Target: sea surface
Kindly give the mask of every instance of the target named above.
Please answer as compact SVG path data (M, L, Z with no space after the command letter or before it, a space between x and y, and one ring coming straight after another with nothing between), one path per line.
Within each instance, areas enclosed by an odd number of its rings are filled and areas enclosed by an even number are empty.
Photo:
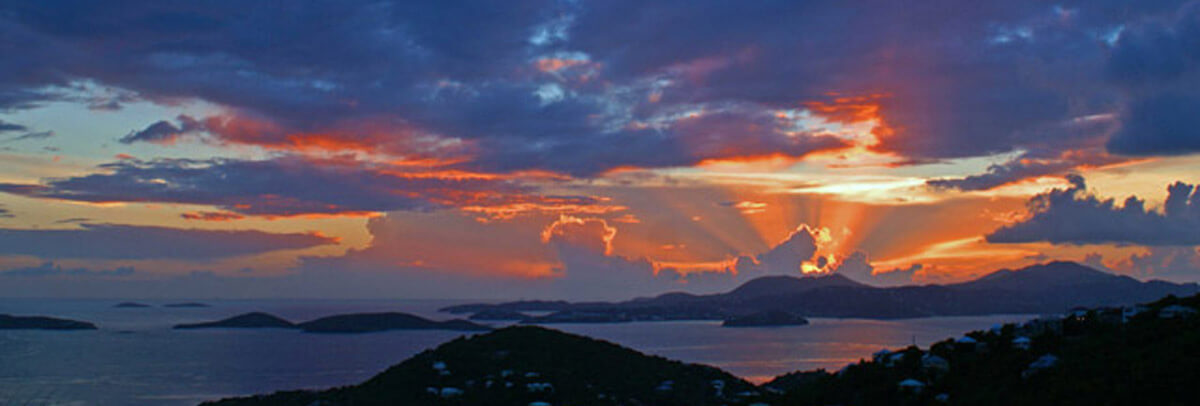
M298 322L329 315L359 312L402 311L436 319L453 318L436 309L465 301L365 300L204 300L208 308L165 308L160 305L176 302L145 301L151 308L114 308L120 300L68 300L0 299L0 313L61 317L93 322L101 328L96 331L0 331L0 405L195 405L201 401L282 390L324 388L358 383L413 355L463 334L449 331L399 331L363 334L308 334L290 330L171 330L173 324L215 320L251 311L264 311ZM813 319L808 326L757 328L722 328L718 322L656 322L613 324L558 324L550 327L618 343L640 351L689 362L709 364L758 383L790 371L823 368L833 371L884 348L898 348L915 343L920 346L998 324L1028 320L1035 315L1002 315L998 316L924 318L903 320Z

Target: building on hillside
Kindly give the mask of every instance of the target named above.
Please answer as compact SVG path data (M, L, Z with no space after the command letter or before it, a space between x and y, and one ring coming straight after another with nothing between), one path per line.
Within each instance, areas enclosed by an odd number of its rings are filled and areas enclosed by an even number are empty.
M899 382L899 386L902 391L907 391L913 393L919 393L925 388L926 384L920 381L910 378Z
M1173 305L1165 307L1159 311L1159 317L1165 319L1171 319L1189 317L1194 315L1198 312L1190 307L1178 305Z
M929 371L941 372L945 372L950 369L950 365L949 361L942 357L931 354L926 354L922 357L921 362L922 368Z

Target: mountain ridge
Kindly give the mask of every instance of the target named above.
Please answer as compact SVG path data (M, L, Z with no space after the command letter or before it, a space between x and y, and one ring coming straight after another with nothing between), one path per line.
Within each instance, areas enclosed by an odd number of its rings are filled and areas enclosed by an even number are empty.
M1055 261L1013 270L1004 268L971 281L941 285L909 285L894 287L873 287L839 274L797 277L784 275L766 276L750 280L727 292L705 295L670 292L653 297L617 302L572 303L561 301L532 301L452 306L440 310L453 313L489 311L550 311L550 315L526 319L525 323L604 322L671 320L723 320L771 310L789 311L807 317L862 318L885 319L942 316L1057 313L1076 307L1112 306L1150 300L1170 294L1187 295L1200 292L1200 284L1180 284L1155 280L1142 282L1127 276L1111 274L1073 262Z

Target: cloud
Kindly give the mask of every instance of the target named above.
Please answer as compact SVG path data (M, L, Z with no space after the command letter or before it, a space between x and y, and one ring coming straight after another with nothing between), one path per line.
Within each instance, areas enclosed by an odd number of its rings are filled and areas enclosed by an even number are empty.
M749 278L763 274L786 275L800 275L803 263L815 261L819 241L828 239L827 231L820 229L814 229L802 224L782 241L765 252L752 257L744 256L737 258L735 268L738 274Z
M272 233L248 230L210 230L169 228L165 227L83 223L78 229L0 229L0 255L22 255L58 259L68 258L87 259L168 259L201 260L259 254L272 251L308 248L338 243L336 239L313 233Z
M222 107L220 116L158 121L121 139L125 142L169 142L188 133L214 137L218 142L281 149L370 150L397 156L454 159L459 169L494 172L540 169L589 178L617 168L690 166L708 160L780 155L799 157L856 143L789 118L811 113L816 120L876 122L876 150L900 154L914 162L1028 150L1041 157L1105 141L1108 131L1062 131L1062 124L1084 117L1121 112L1122 132L1108 145L1124 153L1167 154L1196 149L1183 129L1188 98L1167 98L1167 88L1188 96L1195 62L1178 46L1138 50L1167 41L1186 45L1194 26L1194 9L1171 2L1068 2L1057 6L1028 0L997 4L897 4L882 2L852 10L837 2L736 4L712 1L686 3L528 1L518 4L472 3L467 13L435 3L382 3L363 0L282 9L217 1L201 12L186 4L78 4L68 8L34 2L6 5L0 16L0 35L8 38L0 52L15 61L0 67L0 109L23 109L58 100L79 100L98 107L135 99L167 104L199 99ZM1170 55L1174 48L1183 60L1140 58L1155 63L1152 73L1122 66L1139 55ZM1111 46L1106 43L1114 28L1130 26ZM857 111L817 109L813 103L831 103ZM1117 79L1153 75L1152 81ZM106 97L80 97L89 92L107 93ZM1155 143L1125 141L1140 136Z
M9 132L19 132L26 131L28 128L22 125L3 121L0 121L0 133Z
M75 278L80 277L117 277L133 275L136 271L131 267L121 267L112 269L96 270L85 268L65 268L50 261L47 261L38 266L18 268L0 271L0 277L71 277Z
M181 214L180 217L187 220L212 221L230 221L243 219L246 217L237 213L221 212L190 212Z
M1122 113L1120 130L1107 142L1109 150L1119 153L1133 155L1176 155L1200 152L1200 138L1194 130L1200 125L1200 119L1194 113L1200 106L1200 45L1195 38L1200 38L1200 4L1190 2L1180 7L1176 12L1158 19L1149 20L1126 27L1114 45L1106 67L1109 78L1122 89L1127 99Z
M907 268L877 271L870 263L867 253L860 251L855 251L833 267L832 273L839 274L861 283L876 286L897 286L913 284L915 273L923 268L921 264L913 264Z
M1073 244L1096 244L1109 243L1157 246L1200 245L1200 195L1194 185L1178 182L1168 186L1168 195L1162 212L1146 209L1144 200L1132 195L1119 207L1113 199L1101 199L1087 192L1084 177L1069 174L1070 188L1056 189L1032 197L1027 204L1029 212L1028 218L1000 228L987 235L987 241L997 243L1047 242Z
M165 144L171 144L184 135L197 134L205 129L204 124L197 120L187 115L181 115L177 117L179 125L166 121L159 121L139 131L132 132L119 140L122 144L132 144L138 142L147 142Z
M988 190L1015 183L1044 176L1056 175L1082 168L1107 165L1117 163L1125 160L1103 153L1090 153L1073 151L1060 157L1048 158L1040 158L1024 154L1003 163L990 165L985 173L956 178L940 178L927 180L926 185L939 189L952 189L966 191Z
M1127 267L1130 272L1140 276L1183 281L1195 281L1200 280L1200 248L1192 247L1152 247L1144 254L1133 254L1120 265Z
M74 177L45 179L42 184L0 184L0 191L24 196L86 202L153 202L210 205L226 211L244 215L289 216L312 214L358 214L399 210L421 211L462 205L483 208L501 206L518 201L535 209L540 204L570 204L581 207L598 204L594 199L586 197L558 196L540 197L530 187L504 179L404 172L404 168L340 160L313 160L286 156L266 160L210 159L205 160L161 159L146 161L127 159L99 166L104 172Z
M40 132L31 132L15 137L6 140L6 142L14 142L27 140L44 139L52 137L56 134L52 131L42 131Z

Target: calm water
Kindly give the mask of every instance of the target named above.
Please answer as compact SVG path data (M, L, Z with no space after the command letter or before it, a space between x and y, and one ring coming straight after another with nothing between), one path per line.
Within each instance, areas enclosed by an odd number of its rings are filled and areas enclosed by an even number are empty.
M458 301L321 301L317 300L205 301L211 308L163 308L117 309L113 300L58 300L0 299L0 313L57 316L95 322L101 330L72 332L24 331L0 331L0 405L194 405L203 400L288 389L319 388L357 383L418 352L454 338L462 333L435 331L405 331L350 335L306 334L285 330L222 330L172 331L173 324L219 319L249 311L266 311L298 322L339 313L375 311L403 311L439 319L450 317L435 310ZM837 369L883 348L902 347L914 341L922 345L1000 323L1025 320L1029 315L937 318L892 321L816 319L808 326L772 328L729 329L714 322L662 322L658 323L554 325L559 329L615 342L642 351L685 361L709 364L757 382L792 370Z

